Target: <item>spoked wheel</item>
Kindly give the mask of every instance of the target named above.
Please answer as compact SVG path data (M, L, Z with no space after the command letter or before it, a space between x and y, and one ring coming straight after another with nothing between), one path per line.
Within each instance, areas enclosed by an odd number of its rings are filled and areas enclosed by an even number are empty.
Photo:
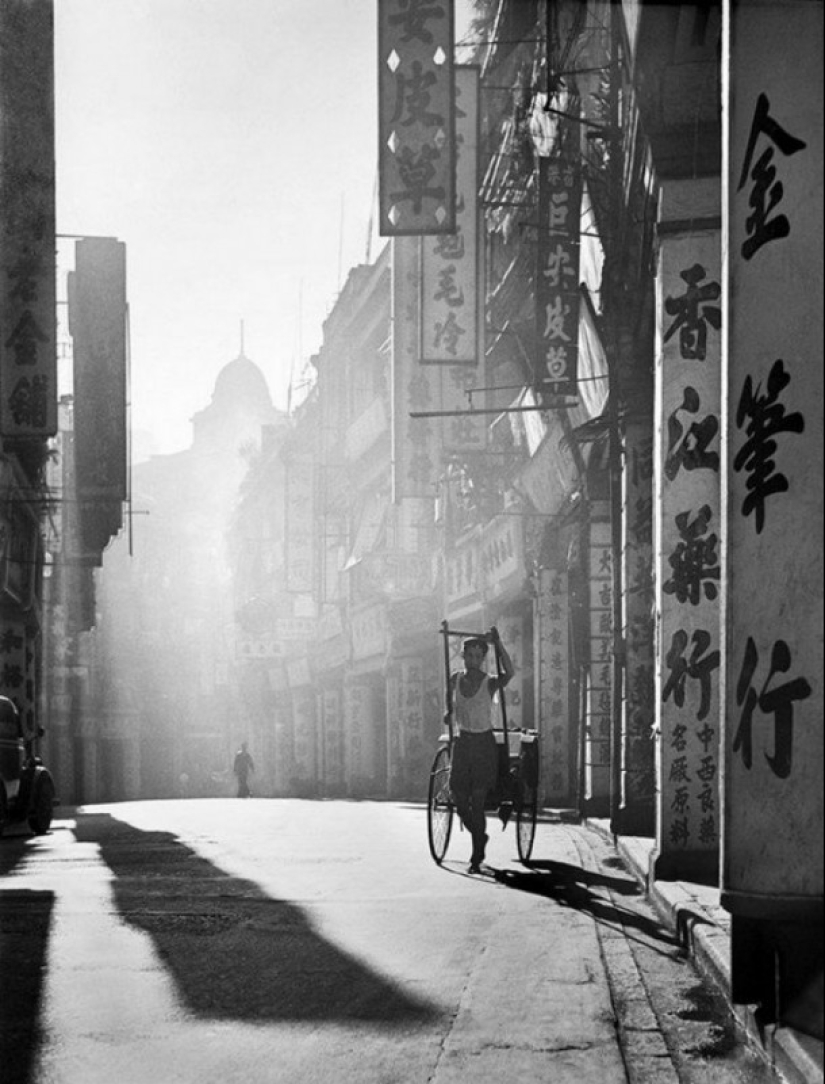
M428 838L430 851L435 862L441 865L448 847L451 833L454 809L449 787L450 763L450 750L444 746L436 753L430 773L428 799Z
M521 794L516 813L516 828L518 857L523 864L528 864L532 854L536 828L537 810L537 791L535 787L531 787L525 780L521 782Z

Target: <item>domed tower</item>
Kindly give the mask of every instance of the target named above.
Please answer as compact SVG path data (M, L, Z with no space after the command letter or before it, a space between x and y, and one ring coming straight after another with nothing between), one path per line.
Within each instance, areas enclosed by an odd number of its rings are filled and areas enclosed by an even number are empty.
M218 374L210 404L193 416L193 449L203 453L220 452L237 452L241 447L250 443L260 444L262 426L277 423L280 413L273 405L267 382L260 368L244 354L242 349L238 357L226 365Z

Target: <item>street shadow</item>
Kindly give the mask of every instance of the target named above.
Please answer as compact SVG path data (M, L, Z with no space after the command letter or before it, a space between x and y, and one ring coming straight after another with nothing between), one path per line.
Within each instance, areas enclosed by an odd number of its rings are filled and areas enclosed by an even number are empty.
M680 941L663 926L644 912L615 902L610 893L643 902L643 896L635 879L616 877L582 868L568 863L543 860L532 862L526 870L498 869L493 871L495 880L506 887L546 897L563 906L591 915L596 921L615 929L622 929L630 939L639 940L654 951L670 956L681 950ZM669 951L665 952L656 945L665 945Z
M0 877L8 874L24 861L28 844L31 838L28 832L25 836L21 834L16 836L4 835L0 838Z
M169 970L188 1009L204 1018L255 1021L361 1021L388 1028L426 1022L438 1015L435 1007L409 994L321 936L302 909L286 901L270 898L258 885L222 871L168 832L142 831L105 813L78 817L74 831L79 841L94 843L115 877L113 889L116 906L125 921L150 935L158 953Z
M0 1078L4 1084L33 1084L34 1062L42 1037L40 1010L55 893L44 891L1 889L0 894ZM5 840L0 852L3 857L3 872L8 872L5 861L12 850Z

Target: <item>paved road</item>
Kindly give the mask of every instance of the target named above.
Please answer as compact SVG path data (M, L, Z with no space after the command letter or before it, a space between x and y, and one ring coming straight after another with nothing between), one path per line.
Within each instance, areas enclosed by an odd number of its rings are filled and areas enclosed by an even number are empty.
M723 1008L698 978L669 933L662 928L607 841L584 827L541 822L531 870L516 863L513 828L493 834L484 875L467 875L468 837L458 833L441 869L428 858L423 808L404 804L218 799L91 806L57 822L49 837L0 839L0 1074L3 1084L431 1084L626 1084L767 1084L777 1078L738 1038Z

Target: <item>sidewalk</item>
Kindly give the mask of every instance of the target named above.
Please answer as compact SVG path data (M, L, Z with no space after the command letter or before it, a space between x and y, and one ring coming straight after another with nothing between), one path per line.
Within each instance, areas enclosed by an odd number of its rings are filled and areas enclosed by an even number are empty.
M648 837L619 836L615 841L616 848L630 870L644 887L650 901L664 922L679 935L696 967L723 995L730 1005L730 915L719 904L719 889L689 882L649 881L649 867L655 841ZM777 1072L790 1084L823 1084L823 1042L785 1027L759 1028L750 1006L731 1005L732 1011L757 1048L762 1050ZM587 819L585 824L613 841L609 820Z

